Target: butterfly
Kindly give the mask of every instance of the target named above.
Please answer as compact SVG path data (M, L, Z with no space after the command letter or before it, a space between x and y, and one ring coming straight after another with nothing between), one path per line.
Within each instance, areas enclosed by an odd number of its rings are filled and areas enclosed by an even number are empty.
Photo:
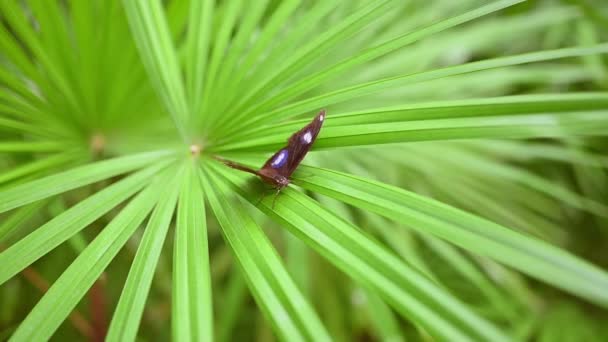
M292 135L289 139L286 146L277 151L273 156L269 158L259 170L255 170L246 166L219 157L215 157L229 167L256 175L264 182L273 186L277 191L273 203L273 207L277 197L281 190L290 184L290 177L304 158L317 138L326 116L325 110L321 110L310 123Z

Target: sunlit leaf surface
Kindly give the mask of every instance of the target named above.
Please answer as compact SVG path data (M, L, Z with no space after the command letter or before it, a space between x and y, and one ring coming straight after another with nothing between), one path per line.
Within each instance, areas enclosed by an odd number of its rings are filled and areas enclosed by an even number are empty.
M246 0L130 0L82 1L0 0L0 340L21 341L55 340L296 341L509 341L603 341L608 334L608 259L605 252L608 236L608 5L600 1L530 1ZM225 158L257 169L322 108L328 112L317 140L287 188L278 193L252 175L229 168L216 159Z

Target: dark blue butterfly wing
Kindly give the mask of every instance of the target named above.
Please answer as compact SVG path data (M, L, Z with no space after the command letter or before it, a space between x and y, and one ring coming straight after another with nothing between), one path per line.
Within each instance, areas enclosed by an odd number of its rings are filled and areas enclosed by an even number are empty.
M294 134L289 138L287 146L283 147L267 160L262 169L270 169L275 170L277 174L289 178L304 158L317 138L326 116L325 110L321 110L310 123Z

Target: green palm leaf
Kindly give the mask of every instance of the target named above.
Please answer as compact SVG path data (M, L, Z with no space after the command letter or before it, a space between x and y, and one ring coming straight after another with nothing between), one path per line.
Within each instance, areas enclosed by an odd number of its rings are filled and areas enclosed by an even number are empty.
M608 276L603 248L608 237L608 160L605 156L608 122L606 6L600 3L506 0L489 1L245 1L241 0L143 1L76 1L7 0L0 3L0 266L0 338L15 341L46 340L275 340L297 341L404 340L557 340L567 323L576 339L599 340L606 334ZM218 163L217 156L257 168L320 109L327 109L327 119L310 153L280 194L266 197L258 179Z

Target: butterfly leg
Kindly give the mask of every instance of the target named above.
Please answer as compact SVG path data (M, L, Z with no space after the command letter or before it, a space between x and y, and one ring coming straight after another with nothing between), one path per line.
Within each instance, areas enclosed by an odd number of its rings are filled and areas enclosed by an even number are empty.
M274 198L273 200L272 207L273 211L275 206L276 200L280 192L283 188L284 187L278 187Z

